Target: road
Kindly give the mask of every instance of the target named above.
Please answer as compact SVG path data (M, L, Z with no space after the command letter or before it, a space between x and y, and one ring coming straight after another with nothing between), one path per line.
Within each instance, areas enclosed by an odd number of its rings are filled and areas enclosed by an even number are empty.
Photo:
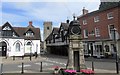
M33 62L25 62L24 65L24 70L25 72L38 73L40 72L41 64L42 61L42 70L45 72L52 70L53 70L54 66L66 67L67 59L67 57L50 55L48 56L41 56L45 58L47 58L43 60L38 62L39 61L35 62L31 61ZM94 68L100 70L98 69L105 70L110 70L113 74L113 72L111 71L116 70L116 66L115 68L116 65L114 60L110 59L107 61L103 61L106 59L96 59L94 63ZM22 67L21 63L11 64L13 63L9 64L4 64L3 67L3 73L8 73L19 72L17 73L21 72L21 67ZM90 59L86 59L85 65L86 63L87 68L91 68L91 63ZM119 66L120 68L120 63Z

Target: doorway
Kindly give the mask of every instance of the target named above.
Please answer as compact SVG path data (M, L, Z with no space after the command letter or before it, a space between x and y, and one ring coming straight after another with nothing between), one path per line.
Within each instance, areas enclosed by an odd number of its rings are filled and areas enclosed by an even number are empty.
M7 48L7 44L5 42L1 42L0 45L0 56L6 56Z
M80 71L80 62L79 55L79 51L74 51L74 68L76 71Z

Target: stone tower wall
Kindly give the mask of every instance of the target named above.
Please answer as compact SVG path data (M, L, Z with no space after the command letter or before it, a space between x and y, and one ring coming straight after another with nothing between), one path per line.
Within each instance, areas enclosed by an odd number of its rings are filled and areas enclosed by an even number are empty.
M46 42L45 41L48 36L49 36L52 31L52 22L47 22L49 21L43 23L44 27L44 33L43 37L44 43L44 50L46 50Z

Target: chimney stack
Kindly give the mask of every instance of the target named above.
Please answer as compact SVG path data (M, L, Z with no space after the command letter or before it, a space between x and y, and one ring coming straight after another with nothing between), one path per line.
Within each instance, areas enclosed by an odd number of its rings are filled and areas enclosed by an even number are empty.
M29 21L29 25L32 26L32 21Z
M83 7L83 11L82 9L83 13L83 15L87 14L88 12L89 11L84 8L86 7Z

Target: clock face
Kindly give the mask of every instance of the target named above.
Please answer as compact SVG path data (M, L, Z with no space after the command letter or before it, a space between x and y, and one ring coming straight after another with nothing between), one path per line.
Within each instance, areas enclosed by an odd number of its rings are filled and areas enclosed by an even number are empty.
M79 35L80 33L80 27L79 26L75 26L71 28L71 33L74 34L75 34Z

